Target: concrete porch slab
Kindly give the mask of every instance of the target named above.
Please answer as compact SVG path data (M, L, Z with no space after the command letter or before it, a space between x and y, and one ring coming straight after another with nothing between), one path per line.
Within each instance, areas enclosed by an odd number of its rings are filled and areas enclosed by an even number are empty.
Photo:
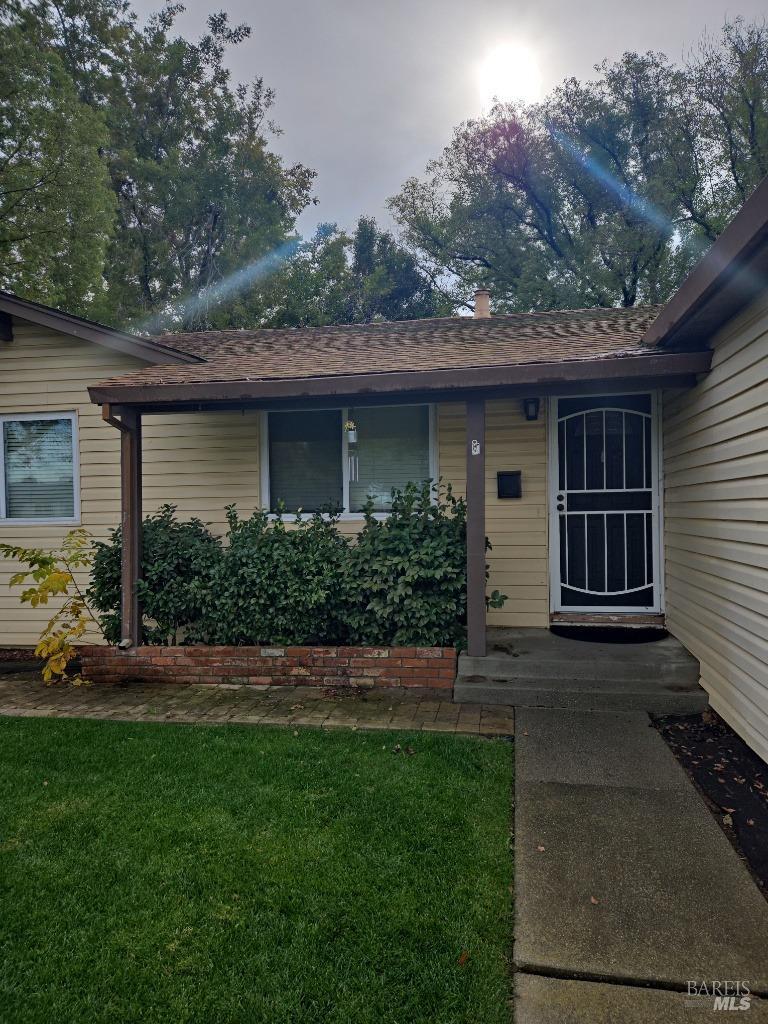
M517 711L516 811L515 816L516 934L514 956L519 971L683 990L691 979L746 980L754 992L768 994L768 906L696 791L690 785L658 734L649 729L646 716L594 714L574 716L565 711Z
M490 629L488 635L488 655L482 659L463 655L459 658L454 693L454 701L506 704L521 707L553 707L589 710L633 710L660 713L694 713L707 707L707 694L699 684L699 664L675 638L668 636L656 641L643 643L612 643L577 640L558 636L546 629Z
M519 973L515 978L515 1024L652 1024L690 1024L713 1014L713 1000L702 1000L700 1008L683 993L619 985L550 978ZM761 999L751 998L747 1019L752 1024L766 1024L768 1020L768 1004Z

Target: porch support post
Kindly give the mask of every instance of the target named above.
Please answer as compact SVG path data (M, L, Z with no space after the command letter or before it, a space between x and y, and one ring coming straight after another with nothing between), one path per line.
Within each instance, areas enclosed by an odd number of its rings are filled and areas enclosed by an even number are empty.
M141 416L134 412L125 410L121 417L121 516L122 538L121 587L121 643L123 647L135 647L141 643L141 612L138 596L138 582L140 578L142 558L142 483Z
M472 399L466 401L466 488L467 510L467 616L468 652L470 656L483 657L486 653L486 585L485 574L486 558L485 539L486 535L485 520L485 399Z

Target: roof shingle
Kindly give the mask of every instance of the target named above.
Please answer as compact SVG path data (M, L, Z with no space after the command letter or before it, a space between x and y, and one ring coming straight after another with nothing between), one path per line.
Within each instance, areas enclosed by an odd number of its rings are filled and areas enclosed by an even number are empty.
M310 328L224 331L163 335L155 340L180 352L206 360L202 363L150 367L104 382L108 385L188 384L229 381L289 380L302 378L515 365L597 359L654 352L641 340L660 307L650 306L629 309L599 309L510 314L481 319L461 317Z

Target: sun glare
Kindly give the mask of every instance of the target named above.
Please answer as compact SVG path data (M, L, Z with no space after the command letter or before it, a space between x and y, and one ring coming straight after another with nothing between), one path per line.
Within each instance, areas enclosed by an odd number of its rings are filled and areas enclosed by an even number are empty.
M477 78L481 101L485 109L490 108L495 100L504 101L518 100L524 102L534 102L541 98L542 90L542 77L536 53L528 46L514 42L506 42L490 50L479 64Z

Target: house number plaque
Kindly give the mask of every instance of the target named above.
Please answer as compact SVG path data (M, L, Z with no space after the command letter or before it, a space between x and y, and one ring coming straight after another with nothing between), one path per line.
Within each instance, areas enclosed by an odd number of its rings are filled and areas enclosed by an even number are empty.
M475 456L479 455L481 450L480 442L476 439L472 439L471 444L471 455Z

